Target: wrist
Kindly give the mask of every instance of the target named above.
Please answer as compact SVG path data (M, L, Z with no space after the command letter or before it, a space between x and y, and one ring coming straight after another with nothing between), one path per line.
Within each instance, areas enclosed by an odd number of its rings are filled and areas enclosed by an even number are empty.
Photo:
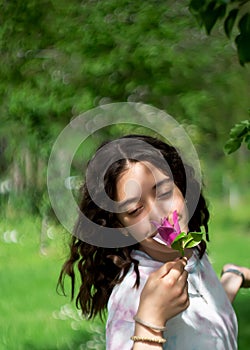
M135 322L135 326L134 335L141 336L147 336L162 337L163 335L163 331L160 331L154 330L143 325L138 323L139 322Z
M144 326L136 322L135 323L135 328L133 336L132 338L130 339L134 341L133 350L137 349L140 350L145 350L149 349L150 350L155 349L159 350L162 349L163 343L165 340L163 336L163 332L159 331L155 331ZM133 340L135 338L137 339L141 339L138 343ZM152 341L150 342L145 340L148 339ZM160 342L156 342L159 341L160 339Z
M141 320L145 321L143 322L145 323L156 326L154 327L157 328L162 328L162 331L164 327L165 328L167 320L158 313L154 312L144 312L139 308L134 318L136 322L136 319Z
M149 322L145 320L140 318L140 317L137 316L139 315L135 315L133 319L134 319L135 322L141 325L154 331L161 332L166 331L167 329L167 327L165 325L163 326L152 323Z

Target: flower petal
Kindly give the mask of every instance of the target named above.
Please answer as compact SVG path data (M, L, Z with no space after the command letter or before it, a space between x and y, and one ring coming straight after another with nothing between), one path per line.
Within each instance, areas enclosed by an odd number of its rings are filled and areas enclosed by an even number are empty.
M172 226L166 217L164 217L161 221L161 226L167 227L171 228L169 227L173 228L173 224Z
M164 245L166 245L170 247L167 243L162 237L159 233L157 235L153 237L154 240Z
M176 209L173 213L173 218L174 226L175 230L178 234L181 233L180 225L179 224L178 219L178 215Z
M158 232L162 238L167 244L167 245L171 246L172 243L177 236L179 234L172 228L172 229L164 227L160 227L158 230Z
M176 232L175 231L173 227L165 227L161 226L159 227L158 228L158 232L165 240L165 237L168 237L172 232Z
M172 232L169 236L168 240L170 245L172 244L175 239L178 235L179 234L175 231L176 232Z
M170 247L172 243L181 231L180 228L178 220L178 215L176 209L173 213L173 221L174 225L171 225L171 224L165 216L162 220L161 218L161 224L160 224L155 221L151 221L151 222L157 229L158 233L154 238L160 242L161 244L163 240L163 242Z
M155 221L151 221L151 222L157 229L162 225L160 224Z
M160 243L169 246L167 247L171 247L172 242L174 241L177 236L176 232L172 232L169 236L164 238L161 234L158 233L157 235L153 237L153 239Z

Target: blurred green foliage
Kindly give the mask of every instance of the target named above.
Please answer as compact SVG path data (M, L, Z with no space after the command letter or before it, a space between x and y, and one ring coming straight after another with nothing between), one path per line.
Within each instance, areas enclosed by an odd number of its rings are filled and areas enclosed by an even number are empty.
M47 0L14 1L0 0L0 45L1 49L0 82L0 96L1 100L0 113L1 168L0 181L11 178L13 191L10 195L9 203L14 203L21 194L25 194L24 203L30 197L30 210L42 211L41 215L49 211L49 202L46 198L46 166L52 146L61 130L75 117L88 109L108 103L120 101L143 102L165 110L184 125L202 158L209 162L224 162L223 148L232 125L244 119L249 108L249 90L250 74L248 68L243 68L238 64L237 52L232 40L224 38L222 24L217 26L209 36L197 26L196 20L189 10L190 2L161 1L131 2L124 0L83 1ZM238 165L239 172L241 159L246 157L243 149L239 155L235 155L227 162L226 167ZM85 160L98 143L98 137L93 137L88 142ZM119 131L115 126L110 130L103 130L103 137L114 137ZM77 161L72 167L78 171L81 167ZM18 198L18 208L26 206Z
M250 1L248 0L191 0L189 6L190 10L194 15L200 25L205 27L207 33L210 34L213 28L218 21L223 21L224 30L229 39L232 34L236 35L235 42L237 49L239 61L241 65L250 62L250 49L249 45L250 39L250 7L249 9ZM236 24L237 24L238 30L236 34L234 28Z
M43 222L52 214L46 190L46 175L48 158L54 142L61 131L74 117L91 108L113 102L143 102L167 111L182 124L193 141L200 157L207 187L221 199L216 209L220 215L222 197L228 197L231 211L229 217L219 216L224 221L213 227L218 240L212 238L218 259L219 253L225 253L218 262L218 268L231 254L237 259L237 263L249 264L247 244L242 245L240 256L234 245L224 246L222 239L226 224L226 234L235 238L235 231L242 228L242 236L250 231L246 217L241 216L241 226L230 224L230 219L247 191L249 178L249 153L243 148L226 158L222 149L228 137L231 127L245 119L249 108L249 90L250 74L247 64L244 68L239 65L238 56L245 62L245 51L239 53L241 42L245 43L244 28L248 28L248 19L241 24L241 33L238 32L235 13L219 18L218 24L208 27L209 36L197 26L196 18L189 12L190 1L149 0L145 2L104 0L42 0L16 1L0 0L0 100L0 216L8 216L8 224L1 221L0 240L1 322L4 326L0 339L0 345L12 349L85 349L93 332L79 321L80 332L68 333L76 316L66 316L62 311L58 296L52 292L60 267L52 264L58 260L58 243L62 238L44 242ZM249 342L247 303L241 294L235 303L239 310L240 330L240 350L247 350ZM135 131L133 127L115 126L103 131L102 138L113 137L117 134ZM100 140L97 134L86 140L84 160L88 159ZM77 175L82 169L82 161L76 156L71 171ZM25 218L26 213L39 214L38 228L31 225L36 222L35 216ZM47 256L36 254L45 242ZM229 38L225 38L223 24L226 18L226 32ZM208 3L212 1L195 1L196 5ZM243 206L241 214L248 208L247 201ZM233 37L240 35L236 47ZM229 213L226 202L222 212ZM63 318L56 319L54 311ZM21 234L16 237L15 229ZM228 4L233 1L219 1Z

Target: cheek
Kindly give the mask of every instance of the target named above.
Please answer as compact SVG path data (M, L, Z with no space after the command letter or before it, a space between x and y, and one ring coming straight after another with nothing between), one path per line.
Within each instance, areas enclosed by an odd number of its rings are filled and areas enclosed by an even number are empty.
M173 197L168 199L163 200L159 200L155 202L154 209L152 213L152 216L155 221L159 221L160 223L161 218L166 217L168 218L171 213L173 213L174 210L179 210L179 206L177 200L176 202L176 198Z
M146 217L140 219L133 223L131 222L127 223L125 219L123 223L123 224L127 229L128 231L136 240L141 241L148 237L148 236L153 234L155 231L155 227L151 224L150 219L148 216L144 216Z
M179 213L181 218L179 223L180 225L181 230L187 232L188 230L188 225L189 219L188 210L185 201L182 199L184 198L179 198L176 202L176 209L178 213Z
M187 212L187 208L185 200L180 190L176 187L175 188L174 194L172 202L172 206L175 211L176 209L178 213L185 216Z
M187 218L188 216L188 211L185 201L184 202L183 198L179 198L176 204L176 207L178 211L183 217Z
M169 199L167 200L158 202L157 205L158 212L161 214L161 217L168 217L168 215L176 209L176 204L174 199Z

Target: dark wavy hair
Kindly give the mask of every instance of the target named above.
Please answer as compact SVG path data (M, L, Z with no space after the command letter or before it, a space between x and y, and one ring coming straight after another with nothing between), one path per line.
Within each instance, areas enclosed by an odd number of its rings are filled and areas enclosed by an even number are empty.
M107 142L102 145L88 164L88 177L81 189L80 213L74 229L74 233L70 245L70 255L63 266L58 281L58 287L65 293L64 282L67 275L71 278L71 298L74 299L75 291L75 265L77 264L81 279L80 287L76 299L76 305L82 309L83 314L89 318L94 317L98 314L102 317L112 290L116 284L121 283L132 264L136 275L135 287L139 287L140 279L138 267L139 262L131 257L131 252L139 247L139 243L135 241L128 246L108 248L101 245L105 237L101 237L101 231L86 224L82 214L100 227L118 228L122 227L115 213L100 205L104 190L110 199L114 200L116 193L116 182L119 175L126 170L129 162L147 161L166 172L173 180L182 193L183 197L187 199L187 209L194 214L189 219L188 227L190 231L200 231L204 227L208 241L208 227L209 213L205 199L200 189L200 185L196 179L194 169L189 165L184 164L176 149L162 141L154 137L142 135L127 135L116 140ZM206 250L206 244L203 239L198 247L200 259ZM110 165L104 164L110 160L115 159ZM116 235L122 236L121 232L117 229ZM95 245L86 242L101 242ZM196 197L195 208L191 208L194 203ZM102 157L97 159L98 155Z

